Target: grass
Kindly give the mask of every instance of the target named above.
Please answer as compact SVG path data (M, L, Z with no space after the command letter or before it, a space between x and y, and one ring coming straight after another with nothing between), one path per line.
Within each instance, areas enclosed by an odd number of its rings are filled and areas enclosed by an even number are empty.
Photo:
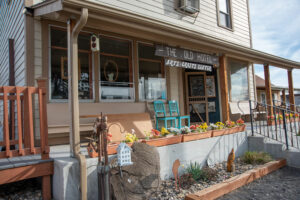
M242 157L242 161L248 164L264 164L268 162L272 161L272 157L267 153L263 152L247 151Z
M216 176L217 175L217 171L208 167L206 167L202 169L199 163L195 162L193 163L191 162L188 166L186 170L188 174L190 174L192 178L196 181L201 181L199 180L205 181L209 181L213 180Z

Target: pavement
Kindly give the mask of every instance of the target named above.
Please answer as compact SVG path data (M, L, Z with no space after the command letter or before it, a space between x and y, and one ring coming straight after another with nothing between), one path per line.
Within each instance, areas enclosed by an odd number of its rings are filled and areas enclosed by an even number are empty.
M296 168L289 167L285 167L278 170L264 177L253 182L219 198L218 200L300 200L300 192L299 188L300 182L300 169Z

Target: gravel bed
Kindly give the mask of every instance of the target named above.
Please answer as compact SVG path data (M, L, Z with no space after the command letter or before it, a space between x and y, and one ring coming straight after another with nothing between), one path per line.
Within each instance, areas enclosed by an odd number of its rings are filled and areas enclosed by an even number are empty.
M25 180L17 182L1 185L0 186L0 200L42 200L41 185L40 181L37 179L27 179L29 180Z
M300 200L300 192L299 188L300 182L300 169L289 167L285 167L278 170L268 175L256 180L255 181L219 198L218 200L241 200L239 199L248 200L280 200L284 199L291 200Z
M174 179L166 180L167 181L162 181L161 185L157 192L151 196L150 200L183 200L186 195L197 192L203 189L211 186L221 182L232 177L243 173L248 170L252 169L260 165L251 165L243 163L239 158L235 160L235 168L236 168L235 172L231 173L230 172L226 172L226 166L227 162L225 162L218 164L211 168L216 169L218 173L214 181L206 182L197 182L190 186L184 185L180 185L182 186L180 190L176 190L175 187L175 183Z

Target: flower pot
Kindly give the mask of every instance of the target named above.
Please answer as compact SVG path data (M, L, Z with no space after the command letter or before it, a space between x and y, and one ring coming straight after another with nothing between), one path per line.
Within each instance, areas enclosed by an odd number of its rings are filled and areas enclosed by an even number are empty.
M220 130L213 130L212 133L212 137L220 136L228 134L229 130L228 132L229 129L222 129Z
M231 134L239 132L239 126L235 126L237 127L228 128L227 131L226 135L227 134Z
M210 138L212 134L212 131L211 130L201 133L191 133L183 135L182 136L182 142L185 142L197 140L201 139Z
M246 128L246 127L245 123L244 125L238 126L238 132L244 132Z
M147 140L142 140L142 142L152 146L157 146L155 147L170 145L174 144L181 143L182 139L182 135L176 135L178 136L165 137L153 139Z

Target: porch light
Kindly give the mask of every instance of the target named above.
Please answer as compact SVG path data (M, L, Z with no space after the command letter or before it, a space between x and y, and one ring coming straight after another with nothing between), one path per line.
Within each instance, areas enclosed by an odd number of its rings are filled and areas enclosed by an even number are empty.
M199 0L179 0L179 9L185 12L192 14L198 13L200 10L200 5Z

